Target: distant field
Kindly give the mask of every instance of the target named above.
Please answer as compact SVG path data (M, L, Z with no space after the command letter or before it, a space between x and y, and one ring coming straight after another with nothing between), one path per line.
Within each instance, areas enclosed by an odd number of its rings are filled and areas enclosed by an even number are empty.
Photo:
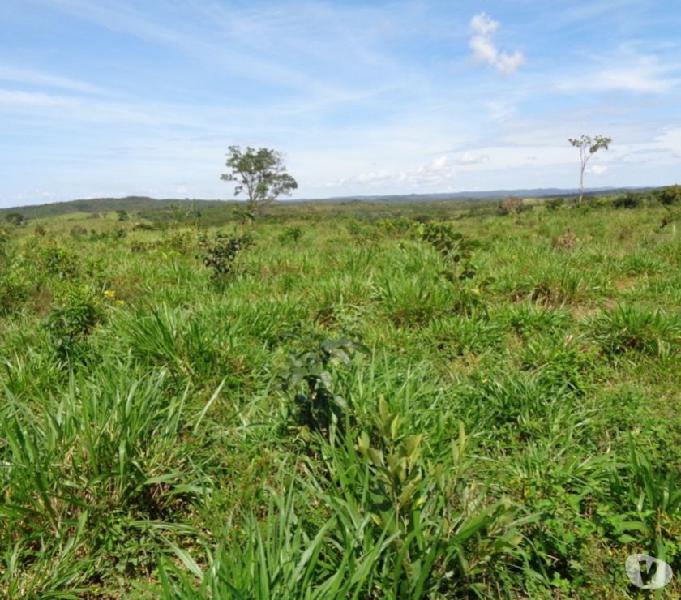
M586 205L537 199L499 209L497 203L341 204L279 205L253 223L243 222L237 206L102 207L6 224L0 219L0 507L0 597L7 598L595 598L640 598L623 570L626 556L641 553L663 558L677 574L660 597L681 598L681 203L662 204L649 192L589 199Z

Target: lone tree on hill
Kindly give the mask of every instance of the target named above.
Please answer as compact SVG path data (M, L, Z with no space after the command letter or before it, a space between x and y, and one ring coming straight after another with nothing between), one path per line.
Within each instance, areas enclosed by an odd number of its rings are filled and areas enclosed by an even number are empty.
M260 212L262 208L271 204L282 194L288 195L294 190L298 188L298 184L294 178L286 172L282 154L272 149L247 147L243 152L239 146L229 146L226 165L231 171L220 176L223 181L236 182L234 190L235 197L244 192L247 196L248 210L255 214Z
M579 138L569 138L570 145L579 149L580 161L580 177L579 198L578 203L582 203L584 192L584 177L587 165L589 161L596 152L602 148L607 150L612 141L609 137L598 135L594 137L583 135Z

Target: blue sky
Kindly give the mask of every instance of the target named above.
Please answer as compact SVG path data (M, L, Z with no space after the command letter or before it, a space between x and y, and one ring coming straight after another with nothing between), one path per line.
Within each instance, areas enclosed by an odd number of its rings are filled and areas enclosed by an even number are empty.
M583 133L606 134L615 139L612 148L594 159L586 183L592 186L670 184L681 179L681 3L669 0L541 0L365 2L182 0L6 0L0 6L0 205L6 206L83 197L147 194L159 197L232 197L229 185L219 180L229 144L271 146L284 152L290 172L300 181L299 197L575 186L578 174L577 155L566 139Z

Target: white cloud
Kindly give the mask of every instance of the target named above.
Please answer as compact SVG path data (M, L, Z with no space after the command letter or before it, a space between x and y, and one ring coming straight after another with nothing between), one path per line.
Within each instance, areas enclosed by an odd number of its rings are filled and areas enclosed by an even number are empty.
M598 58L599 67L591 68L580 74L572 75L556 82L555 86L559 91L572 93L589 92L606 92L619 91L649 94L663 94L678 85L681 80L672 75L679 70L679 65L663 65L656 57L636 55L625 53L614 57Z
M470 24L471 31L473 35L470 39L469 44L475 58L481 62L488 64L496 68L500 73L509 74L517 70L520 66L526 62L526 57L521 51L515 51L510 53L501 51L496 47L493 37L499 27L499 22L492 19L485 13L479 13L472 18Z
M487 14L483 12L476 15L471 19L470 26L473 32L478 35L485 36L491 36L499 29L499 22L490 18Z
M472 152L466 151L459 155L455 160L456 164L465 166L466 165L475 165L483 163L489 160L489 156L486 154L478 152Z
M595 175L600 175L604 174L608 171L608 167L605 165L594 165L590 167L589 172Z

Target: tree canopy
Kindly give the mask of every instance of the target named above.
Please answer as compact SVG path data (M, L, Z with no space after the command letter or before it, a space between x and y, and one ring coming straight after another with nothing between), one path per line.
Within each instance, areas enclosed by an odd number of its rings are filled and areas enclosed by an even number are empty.
M294 190L298 188L298 184L294 178L286 172L286 168L281 154L273 149L263 147L257 149L249 146L244 150L233 144L229 149L226 162L229 172L221 175L222 180L236 183L234 190L235 197L242 193L246 195L249 210L256 214L264 207L274 202L281 195L288 195Z

